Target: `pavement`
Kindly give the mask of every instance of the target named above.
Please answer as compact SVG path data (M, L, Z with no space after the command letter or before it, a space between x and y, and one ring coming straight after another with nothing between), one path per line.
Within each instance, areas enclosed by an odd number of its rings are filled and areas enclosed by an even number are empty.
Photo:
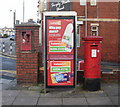
M97 91L86 91L82 88L83 84L79 84L75 87L77 88L59 88L47 89L47 91L45 94L44 85L42 84L34 85L36 84L28 85L17 85L16 78L16 72L11 69L11 68L8 70L4 70L0 71L0 76L2 77L0 80L0 105L4 107L9 106L20 106L28 107L30 106L35 107L39 106L42 107L51 105L52 106L57 106L61 107L66 106L70 107L73 106L73 107L76 106L80 107L85 106L85 107L92 106L105 106L116 107L120 107L119 98L119 93L118 93L120 88L119 87L118 82L115 82L101 83L101 90ZM103 64L102 62L102 66L104 66L104 71L109 71L111 72L113 68L116 69L118 68L118 65L109 63L109 64L104 62ZM15 58L15 56L13 57L4 53L4 56L9 57Z
M0 102L1 100L0 105L4 107L15 106L22 106L26 107L33 106L31 107L44 106L59 106L61 107L66 106L76 106L80 107L85 106L85 107L92 106L105 106L116 107L120 107L119 98L119 87L118 82L107 82L109 83L102 82L101 85L101 90L97 91L86 91L82 88L83 86L83 84L79 84L75 87L77 88L54 88L45 90L47 91L45 94L44 85L42 84L37 84L39 85L34 84L28 85L17 85L16 78L16 71L8 70L2 70L0 71L0 76L2 77L0 80Z
M82 107L83 105L87 107L91 105L97 106L98 105L104 106L119 107L118 96L119 98L118 87L118 83L116 82L108 83L101 83L101 90L97 91L86 91L82 89L82 84L77 85L76 88L57 88L47 89L47 92L45 93L43 84L35 85L28 85L30 86L24 85L21 86L16 84L16 79L15 79L11 81L7 81L3 83L1 83L0 91L0 95L2 96L1 104L5 107L8 105L10 106L10 105L14 107L20 105L20 107L24 105L25 107L29 107L31 104L33 107L42 106L49 106L47 105L56 106L61 106L59 107L68 106L74 106L78 105Z

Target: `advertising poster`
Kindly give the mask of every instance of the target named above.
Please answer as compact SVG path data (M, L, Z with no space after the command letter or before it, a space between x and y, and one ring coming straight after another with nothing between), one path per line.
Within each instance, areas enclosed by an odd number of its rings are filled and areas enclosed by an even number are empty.
M45 63L45 85L47 88L62 87L75 87L75 69L76 71L75 64L76 59L75 38L75 28L76 12L74 12L68 13L67 11L68 15L64 17L62 13L64 13L64 15L66 15L66 12L47 12L44 13L45 17L44 16L45 21L44 25L45 31ZM61 14L57 16L56 15L56 14ZM54 16L51 15L53 14ZM70 15L71 13L71 17Z
M63 54L73 54L74 45L73 41L74 37L72 36L74 36L73 23L74 20L72 19L48 19L47 22L47 35L48 39L47 37L48 45L48 54L57 54L55 53L60 54L58 53Z
M71 61L48 61L48 78L47 76L48 80L48 85L51 86L56 86L63 85L61 86L65 85L63 86L69 85L73 85L74 83L74 74L72 66L73 68L73 62Z

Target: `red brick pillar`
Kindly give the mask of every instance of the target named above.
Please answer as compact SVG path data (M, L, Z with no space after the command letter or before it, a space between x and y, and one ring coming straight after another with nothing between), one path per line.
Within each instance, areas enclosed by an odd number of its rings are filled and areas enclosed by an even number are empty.
M22 84L27 83L27 84L32 83L38 83L38 58L39 42L39 25L35 24L24 23L26 24L22 24L16 25L16 52L17 60L16 58L17 68L16 66L17 72L17 82L18 84Z

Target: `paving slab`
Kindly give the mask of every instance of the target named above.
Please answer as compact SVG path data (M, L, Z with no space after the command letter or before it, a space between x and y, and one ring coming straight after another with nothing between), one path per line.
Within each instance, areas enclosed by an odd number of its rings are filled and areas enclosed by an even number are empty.
M36 105L38 100L38 98L32 97L17 97L13 103L12 105Z
M85 97L84 94L85 93L63 93L62 97L65 98L81 98Z
M61 98L62 97L62 93L47 93L45 94L41 94L40 97L43 98Z
M117 88L120 83L118 82L102 82L101 86L104 87L113 86L117 86Z
M0 98L2 98L2 91L0 91Z
M61 89L52 90L49 92L45 94L44 93L40 93L40 91L36 91L23 89L19 89L19 87L14 90L11 88L8 90L1 90L0 96L2 92L3 93L2 98L3 96L3 100L2 103L8 105L37 105L42 107L42 105L49 105L54 106L56 105L61 107L68 106L72 107L74 105L82 105L87 106L92 105L100 105L104 106L108 105L112 107L115 107L113 106L118 105L118 85L115 83L106 83L102 85L102 90L93 92L88 91L88 92L83 90L79 90L75 91L74 89L65 89L61 90ZM5 101L8 101L7 104Z
M1 107L2 103L2 89L0 89L0 107ZM2 88L1 85L0 83L0 88Z
M39 86L32 86L28 88L28 89L32 91L32 90L39 91L41 91L39 90L44 88L42 86L42 88Z
M61 107L90 107L87 105L64 105Z
M0 91L2 91L2 84L0 84Z
M88 104L89 105L114 105L108 97L94 97L90 98L91 97L87 98L86 97Z
M102 89L106 90L109 89L114 89L112 88L117 89L118 89L119 84L117 83L102 83L102 87L101 85Z
M18 95L20 92L20 90L3 90L2 93L2 97L14 97L18 96Z
M118 96L113 96L109 97L114 105L119 105L118 100Z
M33 97L38 98L40 95L41 94L37 91L27 91L29 90L25 91L27 90L23 90L19 93L18 97Z
M110 96L118 96L118 95L119 89L118 91L119 87L118 89L118 83L103 83L102 88L107 95Z
M2 103L2 95L0 93L0 107L1 107Z
M85 97L89 97L87 98L92 97L107 97L107 94L103 91L97 91L93 92L88 92L84 93Z
M63 105L87 105L87 103L85 98L63 98Z
M105 91L108 96L118 96L118 88L113 87L111 88L110 88L106 90Z
M3 97L2 100L2 105L12 105L16 97L11 96L13 97L7 96L5 97Z
M62 99L60 98L39 98L38 104L36 105L62 105Z

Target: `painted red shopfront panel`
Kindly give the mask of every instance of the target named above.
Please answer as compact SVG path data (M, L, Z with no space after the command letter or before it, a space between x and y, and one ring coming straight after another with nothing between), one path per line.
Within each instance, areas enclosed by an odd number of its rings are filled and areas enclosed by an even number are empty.
M70 86L74 87L75 85L75 40L75 17L47 17L46 20L46 72L46 85L47 87L64 86Z

